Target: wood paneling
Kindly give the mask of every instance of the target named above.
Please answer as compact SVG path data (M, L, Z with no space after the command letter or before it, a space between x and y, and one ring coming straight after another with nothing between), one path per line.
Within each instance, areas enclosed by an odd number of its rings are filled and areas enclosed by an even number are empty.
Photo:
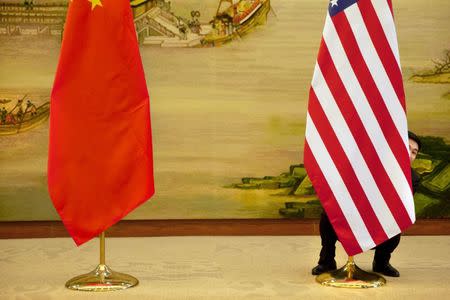
M220 219L218 220L210 219L208 220L125 220L120 222L113 226L108 230L107 235L113 237L134 237L157 236L182 236L223 235L227 236L240 235L319 235L319 220L257 219ZM0 238L38 238L69 237L63 225L60 221L21 221L19 222L0 222ZM450 219L434 219L430 220L419 220L404 234L411 235L450 235Z

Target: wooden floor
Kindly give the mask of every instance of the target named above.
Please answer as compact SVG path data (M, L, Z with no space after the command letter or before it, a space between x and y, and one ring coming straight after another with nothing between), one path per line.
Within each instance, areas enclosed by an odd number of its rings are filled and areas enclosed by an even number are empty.
M0 299L154 299L163 300L250 299L278 299L282 300L303 299L447 299L450 294L450 236L404 236L391 261L401 272L401 278L387 278L388 282L384 287L364 290L340 289L320 286L309 272L317 260L321 240L316 236L241 236L215 237L211 236L195 237L181 237L121 238L106 238L107 263L115 270L132 274L141 281L137 287L125 291L101 293L76 292L63 288L66 280L91 270L98 261L98 241L94 240L79 248L68 238L32 239L5 239L0 241ZM373 252L369 251L355 257L356 264L366 270L370 270ZM342 266L346 257L340 245L338 245L337 263Z

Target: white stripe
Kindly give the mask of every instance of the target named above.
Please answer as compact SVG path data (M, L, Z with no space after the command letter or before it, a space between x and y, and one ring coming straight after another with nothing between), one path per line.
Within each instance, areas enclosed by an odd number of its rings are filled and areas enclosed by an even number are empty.
M363 57L371 75L374 80L378 90L379 90L391 117L401 137L407 132L407 126L406 115L400 101L390 80L380 58L377 53L366 27L358 6L355 5L344 11L348 19L351 28ZM403 141L406 149L408 150L408 141L404 139Z
M391 49L395 57L398 64L400 71L401 69L397 37L395 25L392 13L389 6L388 2L385 0L372 0L372 4L375 10L382 27Z
M312 120L307 113L306 139L313 155L334 195L338 204L352 231L356 239L363 251L373 248L375 244L370 235L349 193L324 144L320 137Z
M313 80L313 88L322 108L336 135L354 171L375 214L379 220L387 236L391 237L401 232L385 200L376 183L364 158L361 153L348 125L343 117L337 104L325 80L318 64L316 64Z
M327 16L323 36L325 42L328 48L334 64L345 87L348 93L369 136L386 171L406 209L412 222L415 220L414 205L409 184L400 167L376 119L364 93L349 62L333 23L328 14ZM405 136L402 132L401 136Z

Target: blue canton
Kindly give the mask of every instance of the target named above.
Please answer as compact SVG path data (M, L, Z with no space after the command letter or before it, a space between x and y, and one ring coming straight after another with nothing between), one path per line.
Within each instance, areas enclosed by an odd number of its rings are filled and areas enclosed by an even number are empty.
M348 7L359 1L357 0L330 0L328 11L329 9L329 13L331 17L332 17Z

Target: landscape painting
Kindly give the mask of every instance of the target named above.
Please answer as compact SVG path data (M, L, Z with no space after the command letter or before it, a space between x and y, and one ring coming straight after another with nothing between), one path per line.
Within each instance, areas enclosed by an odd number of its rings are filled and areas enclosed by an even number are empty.
M308 94L328 5L328 0L132 0L130 4L133 14L150 97L156 193L151 199L128 215L126 219L249 219L272 218L319 218L322 208L303 166L303 152ZM50 95L57 64L69 0L0 0L0 221L60 220L47 193L48 120L51 105ZM450 218L450 0L394 0L393 4L398 37L407 108L408 128L421 137L424 147L412 167L421 175L421 184L415 196L417 218ZM81 119L86 112L81 104L77 109Z

